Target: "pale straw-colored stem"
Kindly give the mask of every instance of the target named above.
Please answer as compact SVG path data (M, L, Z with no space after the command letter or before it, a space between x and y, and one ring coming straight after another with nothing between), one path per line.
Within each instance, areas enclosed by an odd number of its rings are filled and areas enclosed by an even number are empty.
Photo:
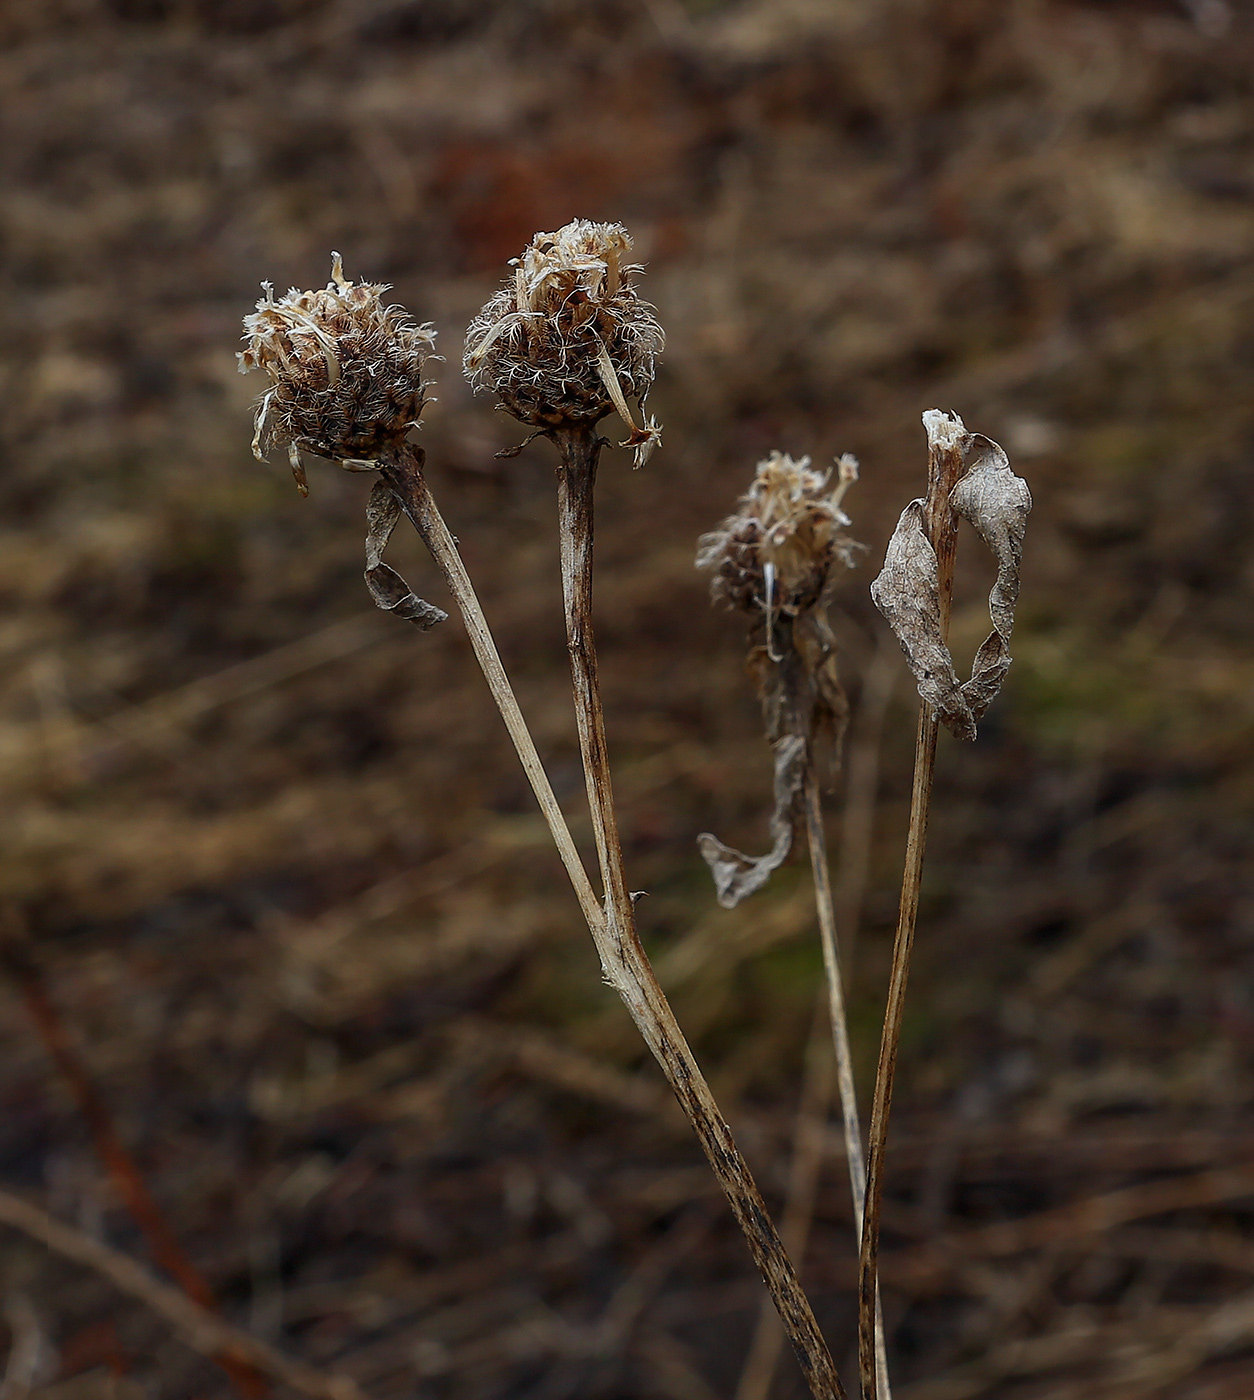
M936 755L939 724L926 702L920 703L910 815L896 933L871 1116L864 1229L862 1233L859 1270L859 1367L864 1400L877 1400L876 1327L878 1289L877 1260L885 1149L908 974L917 917ZM929 452L929 482L924 508L924 526L937 556L941 635L947 637L952 595L958 519L948 501L965 465L961 447L933 443Z
M361 1390L349 1376L291 1359L273 1347L230 1324L179 1290L150 1273L134 1259L73 1227L56 1220L37 1207L8 1192L0 1190L0 1222L25 1233L59 1255L87 1267L109 1280L119 1291L140 1302L164 1319L188 1347L217 1361L226 1356L303 1395L322 1400L366 1400Z
M473 649L548 826L585 917L595 936L606 927L603 912L571 835L505 671L483 611L454 540L439 511L422 471L424 458L421 450L406 447L380 462L381 473L440 568L464 622Z
M844 1400L845 1393L794 1267L762 1200L761 1194L693 1056L636 933L632 898L627 884L613 800L592 626L593 491L600 443L593 428L569 427L552 432L559 450L559 517L564 605L580 742L595 835L607 897L608 931L593 929L606 980L616 989L667 1078L696 1135L742 1229L816 1400Z
M866 1172L855 1086L847 1017L819 782L811 749L807 754L804 788L805 821L826 979L829 1021L835 1057L841 1105L843 1134L858 1242L863 1237ZM875 1361L879 1391L884 1400L891 1400L882 1312L877 1282L875 1294Z

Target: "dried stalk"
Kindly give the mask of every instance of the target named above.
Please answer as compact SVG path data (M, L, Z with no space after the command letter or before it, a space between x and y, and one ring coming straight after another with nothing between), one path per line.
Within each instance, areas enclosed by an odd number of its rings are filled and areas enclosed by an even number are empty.
M806 1252L826 1146L826 1120L834 1086L833 1061L827 1051L827 1018L821 997L816 1001L794 1134L794 1145L786 1203L781 1221L780 1234L791 1256L801 1264ZM768 1400L783 1339L778 1316L768 1300L764 1298L734 1400Z
M263 1373L275 1381L315 1400L366 1400L357 1383L345 1375L292 1360L278 1350L230 1324L183 1293L158 1279L132 1258L50 1216L33 1205L5 1191L0 1191L0 1223L16 1228L62 1256L95 1270L127 1295L139 1301L166 1320L188 1347L221 1363L227 1357L246 1369Z
M613 801L592 623L593 488L601 443L591 427L568 425L550 431L559 449L559 519L564 605L581 749L596 841L606 894L609 925L593 929L606 979L619 993L687 1115L739 1223L776 1306L813 1395L821 1400L846 1396L799 1279L750 1172L690 1050L636 934L632 899L627 884Z
M885 1146L906 989L919 900L939 726L933 707L925 700L920 704L910 816L899 909L871 1118L864 1219L859 1264L859 1369L865 1400L877 1400L876 1332L878 1287L877 1264ZM947 640L957 540L958 517L949 498L964 470L963 443L942 438L929 443L928 488L923 507L923 529L936 555L939 590L940 640Z
M457 548L457 542L447 528L422 471L425 458L421 449L405 444L379 460L379 470L440 569L460 611L475 654L543 814L586 919L595 937L605 927L605 918L517 702L478 599Z
M844 1140L858 1242L863 1240L866 1173L851 1054L821 800L820 786L812 752L807 753L804 787L804 812L828 995L828 1010L836 1061ZM885 1400L891 1400L881 1302L877 1279L874 1288L874 1355L878 1388Z
M96 1152L126 1208L140 1230L155 1262L175 1280L184 1293L199 1307L213 1312L217 1305L209 1285L183 1249L152 1194L136 1162L119 1135L104 1098L76 1054L64 1024L49 993L40 968L18 933L11 932L0 951L0 962L15 983L44 1044L89 1131ZM270 1395L270 1387L254 1369L233 1355L209 1353L231 1380L238 1392L250 1400Z

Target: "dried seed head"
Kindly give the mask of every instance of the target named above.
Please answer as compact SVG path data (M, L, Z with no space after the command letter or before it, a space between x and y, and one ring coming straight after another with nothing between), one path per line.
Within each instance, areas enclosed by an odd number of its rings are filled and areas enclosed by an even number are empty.
M304 292L293 289L277 301L269 284L254 313L244 318L246 349L237 356L241 373L261 367L272 383L257 405L253 451L260 460L271 446L287 446L294 474L303 494L306 489L299 453L303 450L361 468L370 467L385 449L399 442L418 421L424 402L423 367L433 351L434 331L427 325L416 325L402 307L382 305L387 285L350 282L344 278L340 254L332 254L332 278L325 289Z
M631 430L626 444L636 447L639 466L660 442L661 426L651 418L637 426L627 402L631 398L642 404L654 380L656 358L664 348L665 337L652 306L638 298L632 279L643 268L627 262L633 242L622 225L576 220L554 233L537 233L520 259L511 260L515 273L474 318L467 331L463 369L474 387L495 393L504 407L520 421L541 429L573 424L592 424L616 410Z
M820 602L837 562L852 568L862 547L847 533L851 522L839 505L847 489L858 477L858 461L848 453L837 460L835 486L831 474L811 470L809 456L796 460L777 451L759 464L752 484L733 515L700 541L697 565L713 570L712 595L747 613L766 609L794 615Z

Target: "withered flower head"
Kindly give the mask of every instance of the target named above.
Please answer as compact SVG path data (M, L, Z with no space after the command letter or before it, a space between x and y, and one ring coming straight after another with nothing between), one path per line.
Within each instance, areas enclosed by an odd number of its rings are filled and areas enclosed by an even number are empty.
M857 459L845 453L835 464L836 483L832 485L832 472L822 473L811 469L808 455L798 460L776 451L758 465L752 486L739 502L738 510L699 542L698 566L713 570L712 595L745 612L765 610L793 615L820 602L836 562L852 568L862 547L847 533L851 522L841 508L841 499L858 474Z
M652 306L638 298L632 279L643 269L627 261L634 244L622 225L576 220L554 233L537 233L521 258L510 261L515 273L472 321L467 332L463 369L476 390L491 390L514 417L538 429L594 423L616 410L630 430L627 444L636 447L636 465L641 465L660 442L661 426L651 418L637 426L627 402L632 398L642 405L654 379L656 358L664 348L665 335Z
M257 403L253 452L260 459L271 446L286 446L301 494L307 490L299 453L303 450L361 469L369 468L383 451L399 442L417 423L424 403L423 367L433 351L434 333L429 325L417 325L402 307L381 303L388 285L351 282L344 277L340 255L332 254L332 279L323 290L292 290L277 300L269 283L254 313L244 318L246 349L237 356L241 373L260 367L270 376L271 386Z

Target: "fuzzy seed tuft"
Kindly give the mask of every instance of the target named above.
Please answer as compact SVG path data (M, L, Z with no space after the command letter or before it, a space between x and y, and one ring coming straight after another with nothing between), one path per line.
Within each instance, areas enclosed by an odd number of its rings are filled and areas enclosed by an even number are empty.
M269 283L254 313L244 318L246 349L237 355L241 374L257 367L267 372L272 384L257 404L253 450L259 460L270 447L286 445L299 488L306 491L300 451L337 460L349 468L371 468L381 453L398 443L418 422L424 403L424 365L433 353L434 332L429 325L417 325L402 307L381 303L388 285L351 282L344 277L340 255L332 254L332 279L323 290L292 290L277 300Z
M839 505L846 491L858 476L858 460L847 453L836 462L836 485L831 485L832 474L811 469L809 456L798 459L776 451L758 465L754 481L733 515L699 541L698 566L712 570L711 595L742 611L757 612L767 609L793 616L821 601L836 562L852 568L862 548L847 532L851 522Z
M664 347L665 335L652 306L638 298L632 280L643 268L627 261L634 244L622 225L576 220L554 233L538 233L519 259L511 260L515 272L468 327L463 365L474 389L491 391L519 421L542 430L565 425L592 424L616 410L630 430L626 444L636 448L636 465L642 465L660 441L661 425L647 417L638 426L627 401L634 399L641 406L654 380L656 359Z

